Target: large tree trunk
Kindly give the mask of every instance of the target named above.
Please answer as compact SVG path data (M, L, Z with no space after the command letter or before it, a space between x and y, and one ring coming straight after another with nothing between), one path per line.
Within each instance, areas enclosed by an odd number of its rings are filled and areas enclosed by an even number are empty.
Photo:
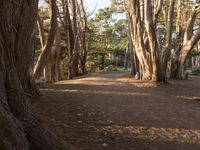
M63 9L64 15L64 26L67 36L68 42L67 40L68 50L69 48L68 53L68 79L74 78L73 77L73 55L75 39L73 32L73 27L72 22L70 16L69 8L69 4L68 0L62 0Z
M13 9L13 1L9 0L4 1L0 1L0 49L0 149L5 150L65 150L69 148L61 143L60 140L55 137L40 124L38 117L34 113L28 102L25 92L22 86L18 72L15 65L16 61L15 55L17 50L15 46L21 40L16 40L15 35L17 31L13 28L14 26L13 18L16 19L13 12L16 9ZM27 3L28 7L26 7L27 13L32 6L32 3L29 1L31 3ZM25 1L21 1L21 7L25 5L22 4L27 2ZM35 10L31 13L37 13ZM20 51L25 51L23 50L20 49ZM30 39L32 34L30 34ZM21 9L17 10L20 11Z
M0 57L1 58L0 71L0 149L3 150L14 150L12 149L19 150L29 150L30 146L25 134L23 128L21 124L13 115L10 111L9 108L7 100L7 94L5 84L5 74L2 73L6 72L3 70L4 67L2 63L2 58ZM0 50L2 50L1 47ZM1 42L0 44L2 44Z
M82 74L86 74L87 72L86 64L87 58L87 51L88 49L86 45L86 37L87 23L87 19L85 10L83 2L83 0L80 0L80 4L81 8L79 8L79 13L80 21L79 25L80 23L81 34L80 38L81 48L80 59L80 63Z
M14 33L11 26L13 23L11 22L12 18L12 15L11 15L13 7L12 2L11 0L6 0L8 1L0 1L0 40L0 92L0 149L5 150L14 150L12 149L21 150L29 150L30 146L27 139L25 134L21 123L15 117L10 111L8 100L8 96L9 92L13 89L9 89L7 85L10 83L8 74L12 71L10 67L11 63L14 64L14 60L12 57L11 61L7 56L14 57ZM9 9L10 7L10 11L6 11Z
M178 56L182 46L184 32L183 25L183 17L181 13L181 12L183 8L183 2L182 0L178 0L176 8L176 12L177 16L176 21L176 35L177 35L175 43L176 43L175 46L174 51L171 55L170 60L170 78L175 78L175 74L177 66Z
M77 0L71 0L72 4L72 8L73 22L73 31L75 39L74 47L73 52L73 77L76 76L78 76L79 72L79 60L80 56L79 58L80 49L79 44L80 46L79 41L80 31L78 31L77 24Z
M17 72L23 88L26 92L33 95L35 94L39 94L39 91L36 86L34 80L33 74L34 56L35 33L35 28L37 16L37 13L33 13L33 12L37 12L37 8L38 0L25 1L21 0L16 0L13 4L13 10L15 13L15 15L13 19L13 24L16 31L15 32L14 38L16 42L15 47L16 51L15 55Z
M128 12L127 16L128 22L128 26L129 30L128 35L128 42L129 40L128 47L131 58L130 60L131 66L130 64L131 68L131 75L134 76L135 76L138 71L139 73L139 70L137 66L138 66L135 50L134 51L132 38L133 34L132 36L133 33L131 27L131 22L130 13Z
M151 67L149 62L148 64L148 53L145 49L144 41L143 37L144 31L143 32L144 26L144 25L141 19L140 2L137 0L133 1L129 1L130 11L130 19L131 27L130 27L132 34L132 40L134 48L135 51L138 59L140 63L141 67L142 68L140 73L142 78L143 79L148 80L146 79L151 80Z
M153 22L153 14L151 1L147 0L144 0L144 7L145 25L147 33L148 38L149 46L151 53L152 69L152 77L151 77L153 81L162 82L163 80L163 76L161 60L159 44L158 45L156 30L156 22Z
M160 1L162 0L157 0L159 1L156 9L155 14L153 14L152 7L153 7L151 1L143 0L142 1L136 0L133 1L129 0L130 12L130 19L131 27L130 27L132 35L132 40L134 48L135 51L141 67L140 71L140 75L143 79L161 82L163 81L162 67L161 62L160 49L157 38L156 31L156 21L160 11Z
M175 0L170 0L169 4L169 8L166 21L166 41L165 48L163 54L163 70L164 80L166 83L166 77L168 62L170 58L172 43L171 45L172 41L172 29L174 14L174 10Z

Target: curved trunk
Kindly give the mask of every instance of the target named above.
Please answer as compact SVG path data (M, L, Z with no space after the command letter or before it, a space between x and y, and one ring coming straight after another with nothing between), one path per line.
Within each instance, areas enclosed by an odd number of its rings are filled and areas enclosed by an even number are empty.
M175 73L175 77L179 79L181 79L183 78L184 64L189 53L193 47L194 46L197 44L200 39L200 30L199 30L195 32L193 30L195 22L196 19L199 13L200 7L200 1L197 1L191 13L191 15L188 21L186 29L184 34L183 45L180 51L178 60L177 65L177 67Z
M40 78L42 74L47 62L51 52L53 45L55 36L56 36L57 20L57 13L56 0L50 0L50 3L51 17L50 30L49 35L42 52L39 57L35 66L34 71L34 75L36 79Z

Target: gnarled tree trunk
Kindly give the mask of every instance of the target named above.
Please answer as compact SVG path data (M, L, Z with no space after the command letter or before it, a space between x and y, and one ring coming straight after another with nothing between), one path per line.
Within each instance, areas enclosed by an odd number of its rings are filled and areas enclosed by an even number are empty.
M135 51L141 67L140 72L141 79L145 79L160 82L164 81L163 80L162 67L161 62L160 49L157 38L156 29L156 21L160 11L161 0L158 0L157 5L158 3L155 13L153 13L152 6L153 8L151 1L143 0L142 1L136 0L133 1L129 0L130 12L130 22L131 26L130 27L132 35L132 40L134 48Z
M37 12L37 8L38 0L33 1L33 0L29 1L17 0L13 4L13 12L15 12L13 20L13 23L15 30L14 36L16 53L15 54L16 62L16 66L17 72L23 88L26 92L33 95L35 94L39 94L39 91L36 86L34 80L33 74L34 56L35 32L36 21L37 17L37 13L33 13L33 12Z
M151 80L150 65L148 62L148 55L146 50L145 49L144 41L143 37L144 31L141 29L144 28L144 25L141 19L140 8L140 2L137 0L133 1L129 1L130 9L130 15L131 25L132 39L133 44L134 48L135 51L139 61L142 69L140 73L142 77L142 79L147 79Z
M14 21L16 12L13 1L9 0L0 1L0 64L0 149L5 150L65 150L70 148L61 143L61 141L55 137L41 125L37 116L34 114L32 109L28 103L28 98L27 98L19 77L20 75L17 70L16 65L16 54L15 56L17 50L15 46L19 41L22 42L23 38L20 40L15 38L16 32L17 32L14 27ZM29 11L29 9L33 7L32 4L33 1L21 1L21 7L16 11L21 11L25 4L28 6L23 9ZM37 11L33 11L33 12L36 17ZM32 34L28 34L30 39ZM26 51L24 50L20 49L20 51ZM22 16L17 19L21 19ZM25 19L30 19L29 17ZM15 13L13 12L15 9Z
M144 20L147 33L148 40L149 44L150 54L152 66L152 73L151 78L153 81L162 82L163 80L163 76L160 52L160 48L157 40L156 27L156 23L158 22L154 22L154 20L158 20L153 18L153 14L151 1L147 0L144 0ZM159 5L158 7L160 7ZM159 12L159 9L158 10Z

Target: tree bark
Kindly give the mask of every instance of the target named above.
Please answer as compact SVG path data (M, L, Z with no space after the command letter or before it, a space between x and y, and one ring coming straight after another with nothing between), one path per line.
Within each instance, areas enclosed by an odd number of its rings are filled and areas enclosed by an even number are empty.
M178 60L177 67L175 74L175 77L179 79L181 79L183 78L184 64L189 53L193 47L193 46L197 44L200 39L200 30L199 30L194 33L193 29L196 18L200 11L200 0L198 0L193 8L192 12L191 13L190 19L188 21L184 36L182 47L180 51Z
M28 103L28 99L22 86L18 72L16 68L16 59L15 55L17 50L15 46L19 41L21 42L23 41L15 39L16 31L14 27L15 15L13 7L14 6L13 1L9 0L4 1L0 1L0 64L0 136L0 149L7 150L62 150L71 149L70 147L65 145L42 126L37 116L34 114L32 109ZM32 2L27 4L31 7L26 7L27 11L32 7ZM21 5L22 9L23 3L26 3L26 1L22 1ZM24 49L19 51L25 51ZM38 13L34 11L33 13ZM19 17L18 19L23 19ZM30 39L32 34L30 34Z
M13 23L15 30L14 40L16 41L15 44L16 53L15 54L16 66L17 72L23 88L26 92L32 95L39 94L39 90L36 86L34 80L33 73L34 57L34 53L35 35L36 31L35 29L36 25L37 13L34 13L38 11L37 4L38 6L38 0L22 1L24 0L16 0L13 4L13 10L15 13L13 19Z
M48 38L46 43L45 44L44 48L37 61L36 65L34 69L34 75L36 79L40 78L42 74L51 52L53 45L56 34L57 22L57 11L56 0L50 0L50 4L51 8L50 7L51 13L50 30Z
M130 52L131 58L130 62L131 64L131 75L134 76L135 76L137 72L139 72L139 70L137 70L136 66L137 66L136 60L136 56L135 51L133 47L132 35L133 33L131 27L131 19L129 11L127 15L128 22L128 26L129 30L128 35L128 42L129 40L128 47L129 50L128 51Z
M46 42L46 41L44 29L43 22L40 17L38 13L37 23L39 34L40 41L41 45L41 47L43 50Z
M79 41L80 30L79 32L77 26L78 25L77 22L77 0L71 0L72 4L72 8L73 22L73 31L75 39L74 47L73 52L73 77L78 76L79 72L79 62L80 56L79 58L80 49L79 44L80 46Z
M61 69L60 66L61 65L60 48L61 44L60 46L61 39L60 30L58 26L56 30L56 35L54 41L54 46L52 48L50 55L48 59L45 67L44 74L45 79L49 82L55 82L61 79L60 70ZM42 45L44 46L47 41L46 42L44 31L44 27L42 21L38 15L38 26L40 41L42 47ZM43 49L44 49L44 47L40 48Z
M54 47L53 47L49 60L50 58L50 65L51 69L50 67L51 73L51 81L55 82L60 80L61 78L60 71L61 73L60 67L61 63L60 48L61 37L59 28L57 28L57 30L56 37L54 43Z
M132 40L134 48L135 51L139 61L142 69L140 73L141 77L146 80L151 80L151 67L149 62L148 64L148 53L145 49L144 40L143 38L144 30L143 31L144 27L143 20L141 20L141 16L140 3L138 0L131 1L131 0L129 1L130 11L130 17L131 23L130 21L131 29L130 27L132 34Z
M81 26L80 24L81 34L80 38L81 48L81 55L80 53L81 59L80 57L81 66L82 74L87 74L86 62L87 60L87 53L86 38L87 23L87 19L85 10L83 2L83 0L80 0L80 4L81 8L80 7L79 10L80 12L79 17L80 15L80 20L81 24L80 22ZM81 12L80 9L83 10Z
M175 43L176 43L175 46L174 51L171 55L170 60L170 78L175 78L175 73L177 68L178 56L182 46L184 33L182 17L184 17L181 14L182 9L184 9L183 7L183 3L185 3L181 0L178 0L176 8L177 17L176 20L176 35L177 35Z
M7 90L11 91L9 90L7 86L8 82L9 82L8 73L11 72L8 67L10 67L10 63L14 64L14 59L10 60L6 57L12 54L12 58L13 57L14 57L14 33L12 30L11 25L13 25L12 19L12 15L11 15L13 7L12 2L11 0L6 0L8 1L0 1L0 40L0 92L0 149L5 150L10 150L14 149L19 150L29 150L30 146L23 129L22 125L15 117L10 111L7 94L8 95L9 94ZM10 11L6 11L9 9L10 7Z
M69 48L68 53L68 79L74 78L73 77L73 54L75 39L73 32L73 27L72 22L70 16L69 8L69 4L68 0L62 0L63 9L64 15L64 23L65 27L64 27L66 32L68 41L67 40L68 50Z
M145 25L147 33L149 43L149 47L151 52L152 70L152 77L151 77L153 81L162 82L163 80L163 76L161 60L160 51L157 39L156 32L156 24L157 23L153 22L153 17L152 6L151 1L147 0L144 0L145 4L144 6L145 8Z
M174 12L174 8L175 2L174 0L170 0L169 4L169 8L167 16L166 27L166 41L165 48L163 54L163 68L164 82L168 81L167 80L166 77L168 62L170 58L171 50L172 46L171 42L172 44L172 29Z
M161 61L160 50L160 46L158 42L156 31L156 22L158 15L160 11L160 6L158 5L157 14L154 16L152 9L152 5L151 1L146 0L138 1L140 0L135 0L133 1L129 0L130 12L130 18L131 28L133 46L140 64L141 69L140 70L140 75L142 79L155 81L160 82L164 81L163 80L162 68Z

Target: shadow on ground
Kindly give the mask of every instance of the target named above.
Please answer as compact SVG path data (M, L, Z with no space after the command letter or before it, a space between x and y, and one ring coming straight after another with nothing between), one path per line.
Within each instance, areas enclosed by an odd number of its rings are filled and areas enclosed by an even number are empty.
M150 82L138 81L131 78L126 74L122 73L111 73L109 74L97 74L74 80L66 81L62 81L55 84L46 84L41 87L44 96L34 102L34 107L43 122L50 130L69 143L81 150L102 150L106 149L113 150L200 150L200 102L197 100L200 99L200 78L196 77L192 77L186 81L181 81L171 80L169 84L157 84Z

